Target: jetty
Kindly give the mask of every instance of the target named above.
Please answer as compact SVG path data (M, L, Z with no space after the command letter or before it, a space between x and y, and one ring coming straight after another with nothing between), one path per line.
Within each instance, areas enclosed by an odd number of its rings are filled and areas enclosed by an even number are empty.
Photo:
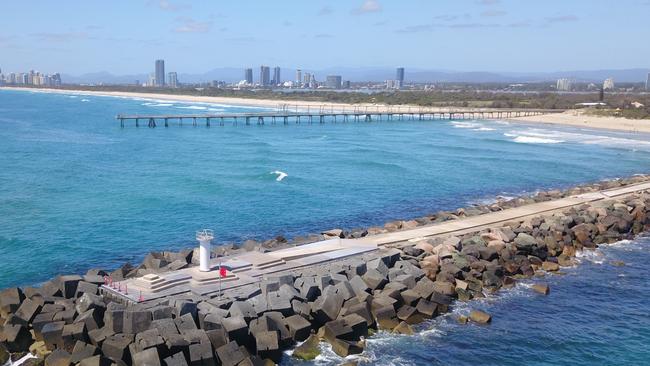
M438 109L405 107L401 106L388 108L380 107L375 108L369 107L339 108L329 107L313 108L313 106L296 106L291 109L287 106L283 106L274 111L268 111L237 113L193 114L152 114L116 115L122 129L129 121L136 127L145 126L151 128L160 126L169 127L173 125L182 126L189 123L193 126L203 125L208 128L214 125L239 124L250 125L281 124L285 125L306 123L311 124L338 123L357 122L419 120L454 120L477 119L500 119L526 117L552 113L560 113L564 110L536 109Z
M151 274L123 282L132 291L126 294L122 288L116 289L110 286L101 286L103 293L122 303L135 303L153 300L183 293L214 296L226 290L233 290L248 285L260 286L263 278L280 273L289 273L301 269L318 266L326 266L330 263L357 256L368 255L368 259L379 254L381 248L403 248L417 242L443 236L458 236L511 222L520 222L527 218L555 212L578 206L616 198L642 191L650 190L650 181L618 188L580 194L544 202L540 202L481 215L399 231L367 236L355 239L346 239L336 238L290 248L265 253L253 252L207 260L203 270L195 267L159 274ZM229 268L229 276L222 278L213 274L222 266Z
M578 252L629 239L650 230L650 175L583 185L563 191L557 190L450 211L351 232L335 229L323 232L311 243L273 239L279 246L245 245L240 248L210 248L216 233L206 228L195 233L200 247L176 252L150 253L137 268L127 264L111 272L93 268L84 275L61 275L38 287L11 288L0 291L0 354L33 352L47 365L255 365L283 363L287 349L294 348L290 356L301 360L314 360L320 352L319 342L330 343L332 351L342 358L365 352L367 340L376 330L406 335L415 334L414 325L449 312L456 301L463 302L480 299L500 289L513 287L518 280L537 278L529 289L540 296L553 295L542 278L579 263L575 258ZM488 324L492 315L473 308L455 316L460 323Z

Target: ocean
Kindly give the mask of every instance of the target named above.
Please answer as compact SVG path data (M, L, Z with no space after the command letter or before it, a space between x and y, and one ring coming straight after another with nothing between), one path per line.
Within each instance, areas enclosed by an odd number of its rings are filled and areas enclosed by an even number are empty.
M493 365L508 366L531 365L572 365L576 366L611 365L650 365L650 323L648 297L650 290L650 236L633 241L625 241L580 255L578 266L562 269L562 274L549 275L545 278L521 281L512 289L503 290L484 299L456 304L451 313L417 326L415 335L396 335L380 332L367 340L367 350L360 356L348 356L349 360L363 361L367 364L386 366L429 365ZM322 354L313 362L298 362L288 356L283 358L283 365L337 365L345 361L334 353L329 345L321 343ZM480 309L492 315L493 319L490 325L460 324L455 320L459 314L467 315L471 309ZM539 295L530 289L531 284L542 281L548 283L551 290L548 296ZM615 266L614 261L624 261L624 266Z
M193 246L196 229L214 228L218 243L271 238L280 234L289 238L338 227L346 229L376 225L491 200L498 196L512 196L650 171L650 136L646 135L493 121L380 121L369 123L338 123L289 125L193 127L189 124L167 128L120 127L114 116L121 113L166 113L244 112L252 109L228 105L1 90L0 101L0 287L37 284L61 273L81 273L92 267L112 269L128 261L136 264L151 250L178 250ZM476 364L515 365L526 364L650 364L650 326L647 315L649 240L642 239L601 250L603 255L583 258L584 264L547 279L553 291L549 297L534 296L525 283L471 306L483 307L495 317L491 326L456 325L452 317L443 317L422 325L417 336L396 336L380 333L368 341L367 357L373 364ZM326 348L316 364L336 364L341 362ZM616 257L628 265L614 268L608 262ZM467 311L463 304L453 311Z

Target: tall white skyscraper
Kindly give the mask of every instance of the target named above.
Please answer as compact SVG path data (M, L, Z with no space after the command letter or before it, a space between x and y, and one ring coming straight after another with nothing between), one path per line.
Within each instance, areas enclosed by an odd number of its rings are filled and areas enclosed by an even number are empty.
M650 91L650 73L648 73L645 87L646 91Z
M561 79L558 79L557 82L556 89L559 91L570 91L572 86L572 80L565 78Z
M605 80L603 84L603 89L606 90L611 90L615 88L614 78L609 78Z
M177 73L175 72L169 72L168 75L168 85L172 88L177 88L178 86L178 80Z

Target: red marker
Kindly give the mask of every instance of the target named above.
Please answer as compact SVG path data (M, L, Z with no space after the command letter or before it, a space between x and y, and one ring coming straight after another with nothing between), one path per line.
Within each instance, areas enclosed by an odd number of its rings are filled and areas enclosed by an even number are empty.
M220 277L226 277L227 275L227 271L225 267L220 266L219 271Z

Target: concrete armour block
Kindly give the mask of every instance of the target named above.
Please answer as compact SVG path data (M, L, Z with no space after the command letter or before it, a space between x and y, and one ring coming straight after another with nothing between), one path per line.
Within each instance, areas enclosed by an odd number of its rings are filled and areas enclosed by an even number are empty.
M163 365L166 366L188 366L187 361L183 352L178 352L173 355L168 357L163 360Z
M150 348L145 350L135 353L132 358L132 362L133 366L161 366L160 359L158 352L156 348Z
M129 334L135 334L146 330L150 328L152 320L152 315L150 310L146 310L131 310L124 312L123 332Z
M190 313L187 313L183 315L174 319L175 324L179 331L197 329L196 323L194 319Z
M88 342L86 333L85 324L80 322L81 323L77 323L69 324L65 325L62 332L62 337L64 346L63 348L67 351L71 353L77 341Z
M97 294L98 290L98 288L97 284L86 282L82 280L82 281L78 282L76 290L75 297L77 298L81 296L85 293L93 294L93 295Z
M131 356L129 346L133 341L133 335L125 334L121 333L119 334L115 334L106 338L102 345L102 353L107 357L115 361L122 361L127 364L131 364Z
M387 282L386 276L374 269L368 269L366 273L362 277L367 286L372 290L381 289Z
M203 319L201 328L207 331L209 330L222 329L223 329L223 325L222 325L224 317L222 315L215 313L208 313Z
M74 322L75 323L84 323L87 331L90 331L99 328L103 325L101 316L97 314L97 309L90 309L85 312L78 315Z
M42 302L36 301L29 299L25 299L15 313L16 317L20 319L22 325L28 326L33 320L41 311L43 304Z
M60 349L55 349L45 360L45 366L69 366L71 362L70 360L71 356L69 353L64 350Z
M33 342L31 334L28 329L28 328L22 325L14 324L5 324L4 326L0 326L0 342L4 343L10 352L21 352L26 351Z
M298 314L285 318L285 323L291 335L292 339L296 342L300 342L306 340L309 336L311 332L312 327L310 322L303 317Z
M243 317L230 317L223 320L223 327L227 334L229 339L236 342L240 345L245 345L248 340L248 330L247 325Z
M15 313L20 306L22 302L25 298L23 291L19 288L8 288L0 292L0 318L7 318L8 314Z
M60 286L61 293L65 298L70 299L75 298L76 293L78 284L82 279L82 277L78 275L66 275L64 276L60 276L56 279Z
M252 319L257 318L257 313L250 302L244 301L236 301L232 303L229 309L230 316L239 316L244 318L247 323Z
M436 316L437 314L437 304L433 302L423 299L421 299L417 304L416 309L419 313L428 318L432 318Z
M95 355L84 359L78 363L78 366L110 366L113 364L112 361L100 355Z
M70 362L75 364L80 362L85 359L99 354L100 352L98 348L93 345L81 341L77 341L74 346L71 355Z
M121 333L123 330L124 316L125 308L123 305L111 302L107 306L104 315L104 322L105 326L115 333Z
M48 323L43 326L41 330L41 334L44 342L49 350L53 350L56 348L63 348L64 344L62 336L65 323L66 322L61 321Z
M236 342L232 341L217 349L216 352L220 362L224 366L236 366L246 358L246 356L239 347Z
M257 353L260 357L273 360L276 363L278 363L282 356L282 352L279 346L278 335L278 331L267 331L263 332L255 333L256 347Z
M343 304L344 298L332 287L328 287L321 297L318 298L312 305L312 313L315 319L320 322L323 323L333 320L337 318Z

